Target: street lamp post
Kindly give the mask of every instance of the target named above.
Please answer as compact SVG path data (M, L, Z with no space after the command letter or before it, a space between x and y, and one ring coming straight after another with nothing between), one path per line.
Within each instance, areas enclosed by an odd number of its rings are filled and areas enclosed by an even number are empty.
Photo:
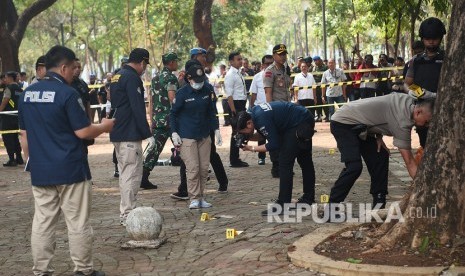
M324 59L327 60L327 43L326 26L326 20L325 11L326 7L325 0L323 0L322 3L322 9L323 27L323 32L324 50Z

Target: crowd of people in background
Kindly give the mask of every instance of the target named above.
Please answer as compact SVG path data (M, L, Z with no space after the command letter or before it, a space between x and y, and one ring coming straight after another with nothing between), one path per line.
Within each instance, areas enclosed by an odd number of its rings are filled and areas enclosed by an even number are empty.
M180 156L180 187L171 197L177 200L190 200L189 209L210 208L214 203L207 202L204 191L211 163L219 184L217 193L228 193L229 181L216 147L222 144L219 118L223 118L223 126L231 126L229 166L238 170L251 165L240 158L241 150L258 153L258 165L265 165L268 151L272 165L270 177L279 178L279 194L274 207L263 211L263 215L285 213L285 204L291 203L293 182L293 166L296 159L302 169L303 193L296 204L315 204L315 172L312 157L312 141L316 122L330 122L330 129L337 142L344 168L331 191L330 203L338 203L344 200L363 168L361 160L365 161L372 179L370 194L374 204L386 205L389 151L382 139L383 135L394 136L394 146L399 148L410 175L415 177L417 165L411 150L411 129L416 125L422 147L426 146L426 136L433 109L444 53L439 48L446 29L438 18L429 18L420 25L420 41L412 45L415 56L405 64L403 57L388 57L385 53L378 54L376 63L373 55L368 53L363 56L355 49L351 60L337 62L334 58L323 60L320 56L297 57L295 65L289 61L286 45L277 43L271 52L253 63L236 50L228 55L228 66L219 64L219 74L207 61L208 50L194 47L184 67L178 66L179 58L176 52L163 53L161 70L152 78L149 90L141 78L150 62L150 54L146 49L135 48L121 62L121 67L98 80L96 75L91 73L87 84L81 77L82 70L80 61L70 49L57 45L37 59L35 76L28 82L27 73L10 71L0 75L2 137L9 159L3 166L14 167L25 163L28 158L36 206L31 243L33 247L34 273L44 275L51 273L49 262L53 254L54 224L60 208L65 214L70 235L70 250L76 265L76 275L105 275L94 270L91 258L91 229L88 223L90 203L91 177L88 159L88 148L101 133L108 132L114 146L113 161L121 195L119 214L121 225L125 225L128 214L135 208L139 189L158 189L149 178L167 141L171 138L173 157ZM79 211L67 209L63 202L72 202L82 207ZM62 203L51 208L47 203L58 200ZM220 98L223 111L219 112L216 104ZM146 101L149 101L149 120L147 120ZM18 138L18 128L21 134L21 144ZM258 141L256 146L248 141ZM52 154L44 152L48 147Z

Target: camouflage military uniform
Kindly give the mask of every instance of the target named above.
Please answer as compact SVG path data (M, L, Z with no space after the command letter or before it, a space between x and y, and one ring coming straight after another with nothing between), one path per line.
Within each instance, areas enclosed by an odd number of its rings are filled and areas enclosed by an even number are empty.
M177 78L168 68L164 67L160 73L152 79L151 86L152 104L153 102L152 111L153 116L152 119L152 132L156 142L155 146L150 151L146 156L143 167L151 171L156 164L166 142L170 136L169 117L171 106L168 96L168 91L172 90L176 91L179 87Z

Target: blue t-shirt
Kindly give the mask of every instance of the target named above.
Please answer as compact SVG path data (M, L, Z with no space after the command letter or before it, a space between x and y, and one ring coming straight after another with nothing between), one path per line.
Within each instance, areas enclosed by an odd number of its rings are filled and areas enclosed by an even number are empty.
M171 133L176 132L183 138L199 140L208 137L212 130L218 129L219 125L216 116L216 109L214 99L215 95L211 85L205 84L201 90L194 90L189 84L184 86L176 92L176 96L171 109L170 116L170 121Z
M21 94L19 108L19 117L20 129L26 131L29 150L29 159L28 166L31 173L31 181L33 186L42 186L71 184L91 179L89 168L82 140L73 132L89 126L90 122L87 116L81 99L77 91L67 84L61 76L49 71L45 79L30 86Z
M280 146L280 136L288 130L296 127L301 123L308 120L311 120L311 115L305 107L288 102L276 101L255 106L252 108L251 113L252 120L254 124L255 129L265 137L268 142L265 146L268 151L278 150Z

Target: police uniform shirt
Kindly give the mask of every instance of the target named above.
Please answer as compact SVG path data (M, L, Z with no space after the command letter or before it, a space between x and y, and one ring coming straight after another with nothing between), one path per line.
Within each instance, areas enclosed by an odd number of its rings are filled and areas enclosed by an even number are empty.
M181 138L200 140L209 136L210 132L219 128L218 120L216 117L216 111L215 104L212 98L214 94L213 90L210 84L206 84L199 90L194 90L190 85L186 85L177 91L176 96L171 109L170 116L170 121L171 133L177 132Z
M256 95L256 99L254 103L254 105L259 105L265 103L266 103L266 97L263 82L263 77L264 71L262 71L254 75L250 88L250 92Z
M79 94L83 102L84 106L87 106L88 103L90 103L90 99L89 90L88 86L86 82L80 78L75 78L71 84L71 85Z
M246 100L247 98L246 88L245 81L240 71L237 69L231 66L226 75L224 81L225 92L227 96L228 97L232 96L233 100Z
M264 145L268 151L278 150L280 146L280 135L287 130L296 127L301 123L311 118L312 115L305 108L305 107L288 102L277 101L254 106L251 111L251 116L256 130L267 139L267 144Z
M80 97L76 90L69 86L61 76L52 72L48 72L44 80L28 87L21 95L19 109L19 119L20 129L27 131L27 137L30 155L28 164L31 174L31 181L33 186L41 186L71 184L91 179L88 164L84 155L84 145L81 139L76 136L74 132L89 126L90 122L86 114Z
M264 88L272 88L272 101L286 101L286 102L290 101L290 90L289 92L290 84L290 77L285 71L285 66L282 70L278 68L275 62L265 69L263 80Z
M110 134L110 142L117 142L140 141L152 136L150 130L146 117L146 110L144 96L144 91L143 83L140 77L137 73L135 69L128 65L125 65L117 74L112 77L110 86L112 109L116 110L114 111L115 124Z
M22 94L22 90L17 83L13 83L6 86L5 91L4 89L3 99L9 99L3 111L14 111L18 110L19 100L20 95ZM4 114L0 115L1 119L1 130L18 130L18 117L14 114L12 115Z
M368 128L368 134L381 134L394 137L393 144L400 149L411 149L411 130L414 124L413 118L411 118L414 106L414 99L405 94L395 93L386 96L363 99L351 102L343 106L333 114L330 120L345 124L352 125L365 124Z
M334 72L329 69L324 72L322 76L321 83L324 84L336 83L343 81L347 79L342 69L336 68L335 68ZM332 87L328 86L326 86L326 96L329 97L338 97L343 95L343 89L341 85L336 85Z

